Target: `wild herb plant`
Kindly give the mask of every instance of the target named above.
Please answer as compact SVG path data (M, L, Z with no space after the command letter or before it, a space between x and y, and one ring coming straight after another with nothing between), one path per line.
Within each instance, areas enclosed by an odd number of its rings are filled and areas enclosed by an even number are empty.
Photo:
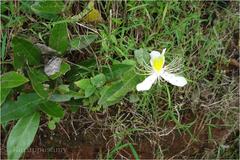
M236 119L237 111L236 103L232 104L238 97L236 93L238 86L236 78L226 75L222 66L228 64L229 58L235 55L228 46L234 48L232 34L236 32L238 26L236 12L235 3L231 3L230 8L222 7L225 3L215 2L208 3L195 1L191 2L159 1L80 1L44 1L1 1L1 8L1 36L1 124L6 131L8 124L14 124L7 139L7 155L9 159L19 159L32 143L40 125L41 120L47 121L47 127L53 131L69 110L75 112L81 105L90 112L99 112L103 113L114 107L118 111L116 115L111 117L111 122L105 121L116 141L115 147L108 152L106 158L112 160L120 149L129 148L135 159L140 159L131 136L138 135L143 135L150 138L150 142L157 146L154 151L155 158L164 158L164 153L159 142L160 138L176 131L181 134L186 133L190 136L189 145L198 139L196 131L192 131L193 125L201 121L200 130L207 126L208 138L214 141L211 129L219 127L211 122L215 119L224 120L226 128L233 132L237 127ZM186 112L196 115L195 119L186 123L181 122ZM128 120L122 119L121 112L126 105L131 116ZM220 144L216 157L220 157L222 148ZM130 139L130 143L123 143L126 136ZM156 80L164 80L170 83L163 83ZM78 9L78 5L84 6L82 10ZM171 123L172 128L166 124ZM209 156L204 153L205 158Z

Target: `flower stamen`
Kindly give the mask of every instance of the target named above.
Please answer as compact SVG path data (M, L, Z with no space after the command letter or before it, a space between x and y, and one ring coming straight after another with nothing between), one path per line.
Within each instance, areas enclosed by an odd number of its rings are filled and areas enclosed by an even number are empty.
M159 57L156 57L153 59L152 66L155 72L157 72L159 74L161 71L164 65L164 63L165 59L163 55Z

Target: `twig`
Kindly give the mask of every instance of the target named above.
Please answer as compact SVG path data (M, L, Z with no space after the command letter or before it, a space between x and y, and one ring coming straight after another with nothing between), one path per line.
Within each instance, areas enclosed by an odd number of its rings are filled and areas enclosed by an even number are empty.
M76 24L89 30L93 31L95 33L100 35L97 31L91 28L80 23L76 22Z

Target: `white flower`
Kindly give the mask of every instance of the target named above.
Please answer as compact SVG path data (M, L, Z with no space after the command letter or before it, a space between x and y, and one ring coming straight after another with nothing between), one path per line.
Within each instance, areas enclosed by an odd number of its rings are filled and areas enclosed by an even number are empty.
M149 90L156 81L159 80L163 79L173 85L180 87L182 87L187 84L187 82L185 78L181 76L179 76L173 73L170 72L171 68L167 67L169 66L164 66L165 61L165 57L164 54L166 50L166 49L167 48L163 49L162 53L161 53L157 51L153 51L150 53L151 61L150 59L151 69L150 74L143 82L139 83L136 87L137 91L144 91Z

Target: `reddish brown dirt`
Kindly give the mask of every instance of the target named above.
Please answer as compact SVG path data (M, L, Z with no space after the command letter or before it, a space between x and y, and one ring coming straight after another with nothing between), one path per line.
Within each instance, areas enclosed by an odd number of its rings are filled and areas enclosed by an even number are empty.
M103 133L98 129L93 129L86 131L87 126L79 125L75 125L78 135L75 135L74 130L71 126L71 120L63 120L54 131L50 131L44 124L44 120L42 120L42 125L38 132L34 142L24 155L22 159L60 159L64 158L73 159L89 159L104 158L108 150L111 150L114 146L114 141L109 130ZM191 128L191 133L196 136L191 138L191 137L188 133L180 132L176 130L169 135L159 138L159 143L165 156L164 158L182 158L187 157L189 158L194 157L201 158L203 151L214 149L218 143L225 139L228 134L227 128L221 127L223 125L223 121L215 119L212 123L219 127L215 128L212 128L212 139L210 140L208 136L208 129L199 116L196 123ZM152 145L146 138L140 137L133 137L134 141L133 145L139 155L140 159L154 159L154 153L156 150L156 146ZM131 159L135 159L129 147L127 147L118 152L115 158L120 158L123 156ZM6 159L6 140L7 132L2 131L1 139L3 143L1 146L2 159ZM182 123L187 123L191 122L194 115L191 113L182 118ZM129 143L130 141L127 137L123 142ZM172 127L172 123L164 124Z

